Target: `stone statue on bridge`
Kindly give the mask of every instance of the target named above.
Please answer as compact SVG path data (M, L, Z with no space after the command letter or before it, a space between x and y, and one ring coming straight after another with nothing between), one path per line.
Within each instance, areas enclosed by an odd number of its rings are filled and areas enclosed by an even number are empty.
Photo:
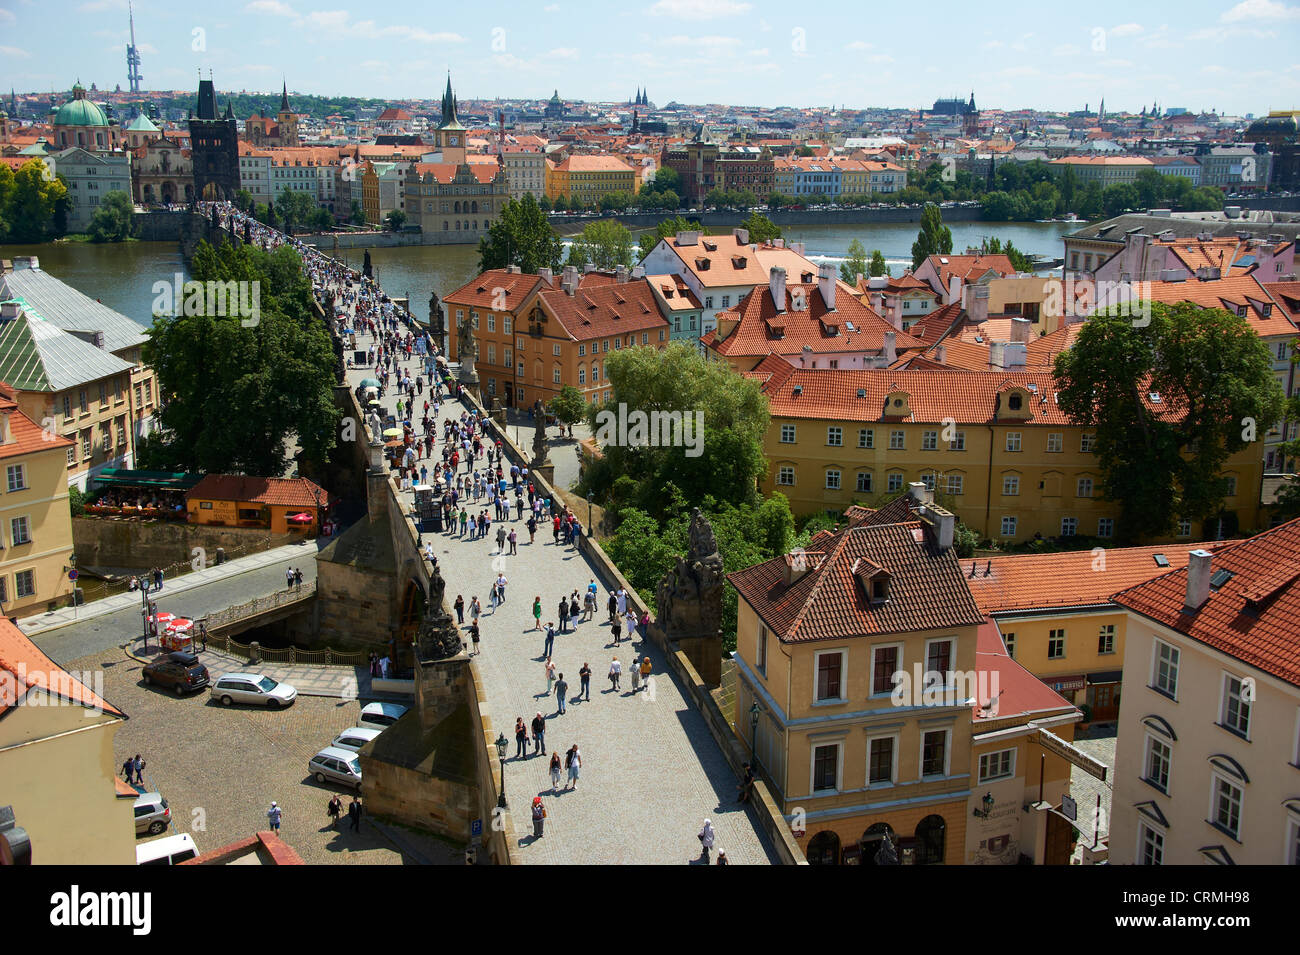
M475 363L478 357L478 347L474 335L473 319L468 316L457 325L457 352L460 365L459 381L463 384L470 385L477 384L478 378Z
M535 423L535 428L532 453L533 459L531 464L532 468L543 468L550 465L548 450L549 447L545 431L547 416L547 411L539 398L533 407Z
M430 578L427 616L419 627L416 639L418 654L421 661L441 660L461 653L464 645L460 637L458 628L443 606L446 586L439 568L435 567Z
M369 248L364 251L363 276L366 278L373 279L373 268Z
M692 511L687 555L677 558L676 567L661 579L656 592L657 617L654 625L670 640L694 637L714 637L718 635L722 619L722 602L724 583L723 563L711 525L698 508Z

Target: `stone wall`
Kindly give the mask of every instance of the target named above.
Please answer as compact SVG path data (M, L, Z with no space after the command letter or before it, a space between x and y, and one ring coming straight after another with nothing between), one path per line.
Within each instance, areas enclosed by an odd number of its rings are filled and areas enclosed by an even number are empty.
M392 635L390 616L394 602L392 580L384 574L366 568L320 560L317 564L318 630L313 642L343 650L360 649L386 651Z
M263 551L302 539L297 534L272 534L268 529L221 527L169 521L116 520L111 518L80 517L72 519L74 546L79 565L146 569L150 567L192 562L195 558L194 548L201 548L209 564L215 561L218 548L224 548L227 559Z

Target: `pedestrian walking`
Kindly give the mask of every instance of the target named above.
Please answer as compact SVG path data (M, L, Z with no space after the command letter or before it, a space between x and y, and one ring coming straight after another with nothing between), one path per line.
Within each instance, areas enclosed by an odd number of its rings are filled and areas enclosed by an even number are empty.
M558 791L560 783L562 768L562 763L557 751L552 753L549 766L553 792Z
M637 618L633 609L629 608L626 613L625 618L625 626L630 640L632 640L637 632Z
M481 603L478 597L474 596L471 602L471 616L474 623L477 623L481 613Z
M541 628L540 621L542 610L540 595L536 595L532 610L535 621L535 625L533 629L538 630Z
M714 845L716 837L710 819L705 819L702 829L698 835L702 848L702 857L707 865L710 857L710 852Z
M634 657L627 667L631 677L632 687L633 695L640 689L640 671L638 661Z
M569 604L569 615L575 630L579 619L579 608L576 590L571 593Z
M537 528L537 521L535 517L530 517L527 523L527 527L530 539L529 542L531 544L535 542L535 536Z
M350 804L348 810L351 831L360 832L360 825L362 813L362 805L357 797L353 796Z
M507 535L507 531L504 525L499 525L496 536L498 549L498 553L504 552L506 539Z
M527 741L528 733L527 728L522 717L518 717L516 722L515 735L517 746L515 757L519 758L527 755Z
M611 662L608 674L613 690L617 692L620 688L620 681L622 669L622 663L615 657Z
M272 801L267 813L270 829L273 832L277 832L281 829L282 810L275 801Z
M135 775L135 781L137 785L143 785L143 773L146 763L138 752L134 757L133 762L133 767Z
M566 711L566 706L568 685L561 672L555 686L555 690L558 706L558 714L563 715Z
M555 635L554 627L552 622L547 622L545 629L545 635L544 654L548 659L552 653Z
M302 588L303 578L303 574L300 568L296 568L294 572L294 581L296 590L300 592Z
M569 615L569 604L567 598L562 596L559 601L558 612L561 633L566 633L568 629Z
M534 838L543 838L544 823L547 813L540 796L535 796L533 801L532 810L532 815L534 831Z
M548 696L551 694L556 676L556 669L554 664L548 655L545 661L545 672L547 681L546 692Z
M583 620L589 620L594 618L595 602L595 595L589 591L584 596Z
M590 700L590 685L591 669L585 661L580 671L580 694L586 702Z
M457 621L458 625L463 625L464 621L464 603L463 596L459 594L456 597L454 604L454 608L457 616Z
M566 767L568 771L568 782L566 785L566 790L570 788L576 789L577 783L579 779L581 766L581 755L576 742L568 752L566 758Z
M334 794L330 800L327 809L327 814L331 821L332 828L337 829L342 813L342 802L338 795Z
M545 719L539 710L532 721L531 726L534 745L534 755L543 752L545 748L545 732L546 724Z
M293 567L286 568L286 589L293 589L294 577Z
M614 639L614 643L616 646L620 643L621 635L621 618L615 617L611 625L611 629Z
M134 770L134 759L129 757L123 762L122 771L124 779L128 784L131 784L133 780Z
M517 555L517 542L518 536L515 530L511 529L508 535L508 540L510 548L510 553L512 556Z
M725 849L719 848L717 852L718 857L715 864L718 865L729 865L729 862L726 856Z
M646 655L640 665L640 676L643 687L648 687L652 666L649 656Z
M617 597L611 590L607 604L607 608L609 621L612 623L617 619L618 609Z
M473 648L471 655L477 655L480 651L480 645L481 633L479 624L476 618L470 626L470 634Z

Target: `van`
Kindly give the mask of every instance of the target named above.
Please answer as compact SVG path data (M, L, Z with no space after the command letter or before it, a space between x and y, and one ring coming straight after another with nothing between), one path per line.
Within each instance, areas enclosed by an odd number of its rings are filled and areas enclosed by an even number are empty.
M190 834L183 833L142 843L136 846L137 865L176 865L199 856L199 850Z

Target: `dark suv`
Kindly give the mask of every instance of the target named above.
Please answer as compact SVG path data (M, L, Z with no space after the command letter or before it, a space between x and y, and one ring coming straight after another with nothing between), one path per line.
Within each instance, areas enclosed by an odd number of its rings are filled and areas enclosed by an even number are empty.
M142 674L145 684L172 688L179 695L206 687L210 681L208 670L193 653L174 651L157 657L143 668Z

